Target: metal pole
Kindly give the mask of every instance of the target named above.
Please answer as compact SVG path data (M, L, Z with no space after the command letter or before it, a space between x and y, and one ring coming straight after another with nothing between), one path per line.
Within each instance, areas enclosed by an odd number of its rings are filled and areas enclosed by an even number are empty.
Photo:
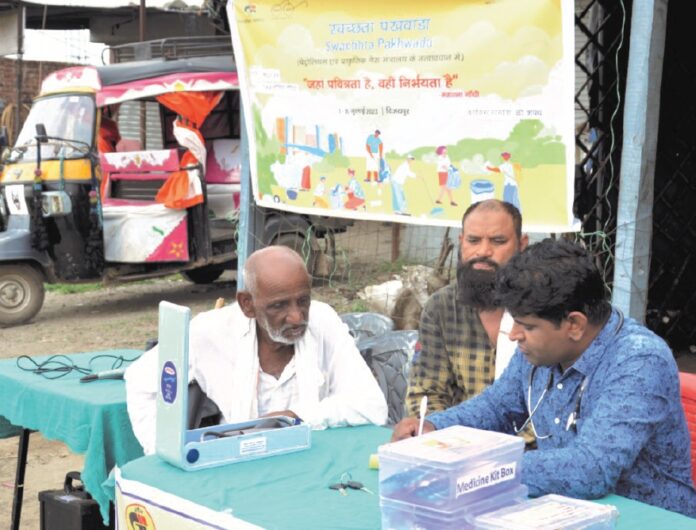
M23 58L24 48L23 44L24 36L24 8L21 0L17 2L17 34L18 32L17 41L16 96L16 119L14 125L14 140L18 138L22 122L22 97L23 75Z
M147 118L146 103L141 101L140 104L140 139L141 149L145 150L147 147ZM139 40L142 44L146 39L146 0L140 0L139 13Z
M397 261L399 257L400 253L400 233L401 225L398 223L392 223L391 248L391 262L393 263Z
M668 0L636 0L633 2L630 35L630 49L625 97L619 202L617 217L616 256L613 289L613 303L628 315L644 322L647 304L652 236L652 217L654 193L654 179L659 116L660 96Z
M249 145L244 115L240 111L241 128L241 157L242 163L240 179L240 199L237 246L237 291L243 290L244 286L242 271L248 256L263 245L263 221L264 217L260 210L255 204L252 187L250 169Z
M13 501L11 524L11 530L20 530L20 525L24 487L24 482L27 459L29 439L31 431L28 429L22 429L19 438L17 462Z
M139 13L139 38L140 42L145 41L146 29L146 0L140 0Z

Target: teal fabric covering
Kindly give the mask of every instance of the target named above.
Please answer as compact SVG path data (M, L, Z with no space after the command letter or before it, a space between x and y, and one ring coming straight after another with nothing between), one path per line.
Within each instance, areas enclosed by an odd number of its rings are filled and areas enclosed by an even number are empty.
M380 427L366 426L312 432L312 449L301 452L195 472L185 472L165 463L155 456L149 456L131 462L122 468L122 478L137 481L219 511L232 508L232 513L241 519L272 530L381 529L381 519L378 496L350 489L347 496L342 496L336 491L328 489L329 485L339 481L342 473L349 472L354 480L361 481L374 492L378 493L378 472L368 468L369 455L376 452L379 445L389 441L392 430ZM621 530L638 529L664 530L696 528L696 521L675 513L617 496L611 495L598 502L616 505L621 514L617 528ZM114 484L112 480L104 486L113 499Z
M129 461L143 455L142 450L132 431L126 408L125 387L123 380L105 380L88 383L79 383L80 373L74 372L59 379L49 380L39 375L21 370L16 364L16 359L0 360L0 415L13 424L41 432L45 438L63 441L74 453L85 453L85 463L82 472L82 480L87 490L99 504L105 522L108 518L108 498L101 486L113 465L123 466ZM79 366L88 367L91 359L98 355L121 355L127 358L134 358L142 352L136 350L110 350L112 351L81 353L68 356ZM96 371L109 369L113 360L99 359L94 362L92 368ZM49 357L34 357L38 362ZM31 441L28 449L31 455Z

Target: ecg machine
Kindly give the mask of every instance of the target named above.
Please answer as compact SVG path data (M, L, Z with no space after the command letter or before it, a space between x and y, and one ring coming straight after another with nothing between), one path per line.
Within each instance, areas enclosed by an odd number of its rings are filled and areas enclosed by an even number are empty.
M190 312L189 308L163 301L159 306L158 372L159 376L156 422L156 452L159 457L173 465L185 470L194 470L303 450L311 447L311 431L309 425L302 423L296 424L296 419L283 416L260 418L233 424L223 424L191 430L187 428L189 365L189 330Z

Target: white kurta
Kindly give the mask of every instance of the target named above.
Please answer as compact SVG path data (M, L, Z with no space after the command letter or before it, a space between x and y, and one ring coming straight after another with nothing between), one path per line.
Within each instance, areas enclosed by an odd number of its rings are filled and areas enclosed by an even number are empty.
M295 348L294 364L297 383L297 393L291 399L290 410L315 429L371 423L383 425L387 419L387 406L384 396L370 370L357 349L347 327L331 307L321 302L313 301L310 308L308 329ZM255 320L246 317L236 303L223 308L199 314L191 321L189 341L189 376L196 379L201 388L219 407L225 423L235 423L258 417L259 366ZM134 432L147 454L155 453L155 437L158 351L156 347L147 352L126 371L127 406Z
M507 161L498 166L499 170L503 174L504 178L504 185L517 186L517 182L515 176L515 170L513 164Z
M512 328L514 321L509 312L505 311L501 320L496 346L495 377L496 381L500 377L509 363L514 353L517 346L517 341L513 341L509 339L509 334Z

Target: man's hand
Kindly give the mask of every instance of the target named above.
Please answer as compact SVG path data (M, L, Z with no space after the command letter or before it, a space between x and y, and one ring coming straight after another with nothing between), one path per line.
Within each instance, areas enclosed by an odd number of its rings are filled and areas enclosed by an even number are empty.
M391 442L398 441L407 438L417 436L419 425L419 419L415 417L408 417L398 423L395 427L391 438ZM435 426L428 421L424 421L423 433L431 432L436 430Z
M262 416L260 417L262 417L285 416L297 419L298 417L295 413L290 410L285 410L281 411L276 411L268 413Z

